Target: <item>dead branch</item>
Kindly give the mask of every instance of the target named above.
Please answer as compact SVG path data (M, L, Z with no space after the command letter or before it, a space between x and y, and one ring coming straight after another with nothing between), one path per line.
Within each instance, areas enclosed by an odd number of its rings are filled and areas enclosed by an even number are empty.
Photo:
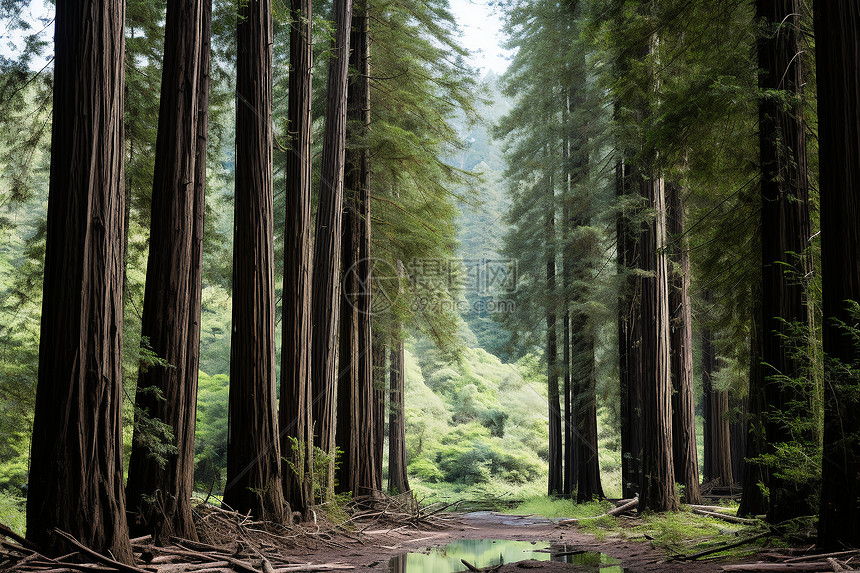
M583 520L598 519L609 516L616 516L637 506L639 502L638 496L628 502L609 511L601 515L597 516L580 518L564 519L557 522L561 525L574 525Z
M52 532L63 539L83 554L124 573L147 573L145 570L116 561L97 552L85 546L76 540L72 535L57 528L53 528Z

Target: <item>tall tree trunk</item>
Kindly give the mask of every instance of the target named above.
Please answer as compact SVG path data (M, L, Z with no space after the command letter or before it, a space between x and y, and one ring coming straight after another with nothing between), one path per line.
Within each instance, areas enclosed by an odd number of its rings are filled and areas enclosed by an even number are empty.
M351 114L359 148L352 151L354 156L350 161L355 167L351 170L354 174L357 210L354 222L354 234L357 244L358 261L356 267L357 283L363 286L357 290L356 306L357 310L356 324L357 336L358 427L354 431L358 446L357 479L355 492L362 495L375 494L379 491L378 464L376 458L377 450L374 446L376 419L376 411L373 378L372 293L370 175L370 160L366 142L371 121L370 80L370 0L365 0L353 19L351 66L359 72L353 76L347 101L354 101Z
M563 494L562 463L562 434L559 392L559 376L557 343L556 286L555 213L554 178L552 174L547 174L547 213L545 221L546 261L546 317L548 396L549 441L549 457L548 494L553 495Z
M121 408L123 400L121 358L123 324L124 246L123 90L124 82L124 2L116 0L99 1L58 2L55 17L54 105L41 334L27 506L27 537L51 555L68 553L66 545L50 532L55 527L70 533L87 546L127 563L132 563L123 488Z
M324 136L321 163L319 203L316 216L313 269L311 370L312 374L314 437L314 444L331 456L327 492L331 493L334 479L334 408L338 366L336 342L340 317L340 270L346 126L346 112L349 51L349 40L353 5L352 0L334 0L335 34L328 74Z
M356 269L358 263L357 242L354 229L359 225L358 213L354 149L347 148L345 158L346 163L344 197L344 214L342 218L341 248L340 309L339 317L338 356L339 372L336 381L336 400L335 443L340 456L335 475L336 491L357 493L358 462L361 455L359 441L360 407L358 369L358 316L357 301L358 283ZM356 103L348 98L347 145L351 145L350 113Z
M748 424L746 436L746 456L750 461L746 462L742 485L742 496L737 515L761 515L767 512L768 505L763 489L769 485L769 471L765 465L755 460L764 453L764 429L761 414L764 405L763 388L763 366L761 362L761 299L760 292L756 287L751 298L754 302L751 314L750 337L750 367L749 371Z
M384 471L383 467L385 432L385 404L388 384L386 379L388 372L386 368L386 358L387 352L384 336L379 333L379 329L372 329L373 338L372 345L372 364L374 416L374 445L376 470L374 476L374 490L381 492L383 487L383 477Z
M375 492L375 450L373 446L374 417L372 388L370 254L369 165L365 134L370 124L370 107L368 17L369 4L365 0L353 14L351 36L350 69L356 71L349 78L347 101L347 122L345 164L345 213L342 237L342 286L340 334L340 372L338 384L337 446L344 452L339 469L338 483L341 491L351 491L358 496Z
M762 208L761 212L763 333L762 354L765 370L764 381L766 440L769 453L776 453L778 444L797 441L812 442L811 432L798 433L784 422L786 413L791 409L791 417L811 415L812 407L799 407L795 404L809 401L803 390L783 382L784 377L795 380L803 376L803 365L793 355L785 337L790 335L792 324L806 325L807 319L803 280L806 270L805 253L810 235L805 129L803 123L801 50L799 45L801 0L757 0L757 17L765 23L766 29L758 44L758 67L763 70L759 80L760 89L766 90L759 103L759 123ZM770 483L770 503L769 520L773 523L811 513L812 491L804 484L790 483L773 472Z
M640 509L659 511L677 511L672 441L672 417L671 402L672 388L669 350L668 263L666 251L667 234L664 180L657 178L641 181L640 192L655 213L654 220L643 222L640 237L640 268L650 274L642 278L641 314L643 333L641 341L642 351L642 435L646 437L642 450L642 474L640 478Z
M638 302L641 288L641 278L633 272L638 262L639 246L632 228L632 209L625 203L640 178L623 159L616 167L616 196L620 203L616 221L618 269L622 276L621 292L618 303L618 329L622 466L622 496L629 499L638 494L640 486L642 437L641 430L641 377L639 373L641 362L641 337L642 321Z
M707 429L705 436L708 441L705 451L706 467L710 473L704 474L707 480L716 481L725 486L733 485L731 449L728 414L728 390L719 390L713 387L713 376L716 370L716 357L714 345L713 334L709 326L705 326L702 330L702 385L706 398L705 425ZM711 300L706 294L705 299Z
M168 363L141 367L135 400L138 414L155 419L171 428L176 452L165 455L166 463L153 457L145 427L135 425L126 491L129 509L141 512L145 526L137 530L151 532L154 539L167 541L171 535L197 540L190 503L193 489L194 452L201 302L203 218L205 210L205 168L208 104L211 3L207 0L178 0L167 5L164 59L155 164L147 275L142 320L142 336L156 356Z
M582 503L605 497L601 484L598 450L596 387L594 348L594 333L586 315L581 312L576 312L573 329L576 334L574 338L572 371L573 387L573 400L576 438L577 502Z
M684 236L685 209L680 187L667 183L668 221L668 232L672 240L670 252L671 264L669 299L671 337L670 342L671 373L673 390L672 399L673 454L676 481L684 487L684 501L689 504L700 504L699 477L696 434L694 380L693 376L692 331L690 279L689 241Z
M282 321L281 399L279 405L279 426L281 430L281 454L289 463L282 473L285 498L293 511L305 514L309 505L313 503L313 451L311 379L310 363L311 311L311 178L312 0L291 0L290 61L289 75L287 176Z
M233 290L227 476L223 502L234 510L277 522L284 521L284 500L282 487L280 448L276 409L275 372L275 314L273 228L272 101L272 17L270 0L250 0L240 6L237 28L237 99Z
M860 103L860 5L850 0L830 0L815 3L815 18L821 182L822 275L824 328L823 333L824 351L827 356L824 415L824 455L819 532L819 545L826 547L860 546L860 442L857 437L860 432L860 404L857 371L849 372L844 366L858 367L858 347L851 333L842 328L841 324L856 324L856 318L845 301L860 302L860 205L856 186L860 180L860 124L857 114Z
M564 179L562 189L562 234L561 243L562 265L562 306L564 310L562 334L563 362L562 366L564 407L563 415L563 486L562 493L564 497L570 497L577 486L576 455L575 447L578 440L574 438L575 426L573 399L573 389L571 383L571 330L570 293L573 262L571 240L571 218L570 209L572 178L570 143L568 119L572 104L569 94L565 94L562 109L562 170Z
M404 402L405 380L405 353L403 340L398 332L393 338L390 359L390 402L389 425L389 474L388 489L393 494L402 493L410 491L407 474L407 465L405 439L405 421Z

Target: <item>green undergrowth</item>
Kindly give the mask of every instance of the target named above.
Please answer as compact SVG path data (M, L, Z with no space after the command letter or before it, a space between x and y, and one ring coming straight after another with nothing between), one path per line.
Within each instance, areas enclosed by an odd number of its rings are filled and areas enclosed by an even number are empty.
M23 535L25 530L25 499L21 496L9 490L2 490L0 493L0 523L8 527L18 534Z
M582 532L591 534L601 541L609 537L632 541L647 542L653 546L664 550L669 555L687 555L731 544L746 538L752 537L764 531L764 524L751 526L730 523L720 519L698 515L685 505L677 513L646 513L634 519L606 516L600 517L615 506L609 501L597 501L581 504L548 496L538 496L527 500L517 506L501 510L507 513L521 515L538 515L550 518L573 518L581 520L575 526ZM755 543L715 553L708 558L745 556L760 550L763 540Z

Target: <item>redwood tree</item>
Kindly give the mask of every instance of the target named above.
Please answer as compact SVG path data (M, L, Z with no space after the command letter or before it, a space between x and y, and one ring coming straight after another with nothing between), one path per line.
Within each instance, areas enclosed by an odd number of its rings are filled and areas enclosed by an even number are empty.
M366 141L370 120L369 2L365 0L353 14L351 37L350 69L355 71L350 76L347 101L347 126L345 166L345 208L342 255L342 299L338 393L337 442L344 455L340 466L339 487L363 496L378 490L375 438L375 416L372 371L370 231L370 196L369 191L370 167Z
M275 373L275 317L273 227L272 102L272 21L270 0L250 0L241 3L237 26L237 81L236 151L232 328L230 372L227 481L223 502L234 510L277 522L283 521L284 500L281 479L280 445L276 412Z
M687 504L700 504L699 477L695 424L695 399L693 371L693 360L692 315L691 310L689 242L684 236L685 209L681 189L676 185L667 183L668 231L670 238L670 284L669 288L670 330L670 351L672 386L672 434L675 480L683 486L684 499Z
M672 441L671 382L669 352L669 326L666 207L664 182L660 177L641 181L640 193L655 214L641 223L639 268L647 273L641 280L641 296L639 300L642 323L641 387L642 471L640 478L640 509L659 511L677 510Z
M856 316L850 307L860 301L860 199L857 186L860 181L860 122L856 111L860 108L860 4L851 0L829 0L815 2L816 61L817 65L822 244L823 332L824 351L827 355L824 412L824 447L819 535L819 545L834 548L860 546L860 426L860 382L857 371L859 354L855 335L841 325L856 324Z
M125 213L123 155L124 23L125 3L120 0L57 2L55 18L54 102L44 282L38 376L27 500L27 537L53 556L67 552L67 547L51 530L56 527L69 533L89 547L127 563L132 563L123 490L121 412L123 397L121 359L123 323L124 250L123 227Z
M346 111L350 32L353 6L352 0L334 0L335 33L329 66L327 82L325 124L321 164L319 203L316 216L313 267L311 360L314 445L333 455L334 451L334 399L338 369L336 345L340 315L341 244L346 126ZM329 486L333 485L333 473L329 472Z
M167 363L141 367L135 400L138 414L159 420L172 430L176 451L167 455L166 463L155 458L147 445L146 430L136 423L126 491L130 509L140 511L148 530L152 530L154 537L165 540L171 535L196 540L190 502L193 488L195 423L199 348L206 143L208 127L208 105L211 2L207 0L180 0L167 5L164 60L155 162L146 286L142 318L142 335L153 352Z
M716 370L716 357L713 331L706 324L702 330L702 375L704 422L704 475L706 480L716 481L725 486L733 485L730 433L728 414L728 391L713 388L713 377ZM710 301L710 296L706 293L705 300Z
M765 365L764 382L765 409L763 413L768 453L776 453L778 444L813 439L808 430L798 432L786 422L786 412L791 412L790 418L811 416L812 406L800 386L783 380L796 380L804 376L803 365L792 354L788 340L793 324L806 325L807 319L803 282L806 266L803 256L810 237L805 129L802 108L802 52L799 45L801 0L756 0L757 16L765 28L758 43L759 87L763 90L759 105L760 166L761 172L762 300L762 360ZM771 472L769 521L776 522L811 513L811 491L803 484L789 483L776 472ZM799 421L790 423L799 427L810 424Z
M390 396L389 419L389 465L388 488L391 493L402 493L410 490L407 474L407 466L405 436L405 419L404 400L405 378L405 354L403 341L400 333L393 335L390 356Z
M284 495L292 510L303 514L313 501L313 452L310 363L311 309L311 179L312 0L291 0L290 59L288 115L288 132L284 266L282 306L282 346L279 412L279 426L281 430L281 454L292 464L283 471Z

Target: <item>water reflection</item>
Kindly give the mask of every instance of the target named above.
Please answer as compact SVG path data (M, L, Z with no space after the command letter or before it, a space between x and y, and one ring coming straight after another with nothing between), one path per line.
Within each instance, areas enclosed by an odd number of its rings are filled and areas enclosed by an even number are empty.
M393 557L389 563L389 573L451 573L465 570L461 558L478 568L488 567L502 563L511 563L526 560L552 561L569 563L572 571L578 572L611 573L624 573L620 561L602 553L582 550L574 546L536 542L482 539L484 540L459 540L444 546L430 548L427 552L403 554Z

